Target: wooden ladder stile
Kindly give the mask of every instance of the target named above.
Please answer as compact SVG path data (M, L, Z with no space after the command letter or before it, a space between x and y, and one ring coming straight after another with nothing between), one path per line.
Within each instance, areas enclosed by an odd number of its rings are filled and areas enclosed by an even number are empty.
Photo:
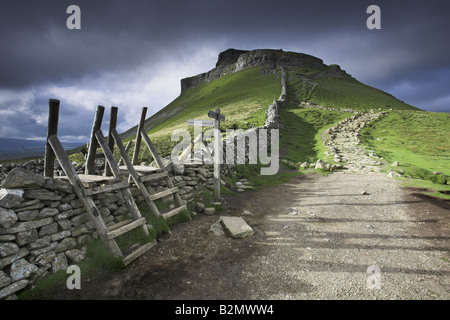
M141 133L143 139L151 153L156 162L158 166L162 171L167 173L163 178L167 186L171 189L176 189L173 194L177 207L171 211L164 214L163 215L164 218L168 218L175 215L180 212L187 209L186 205L179 194L179 190L174 185L172 180L168 174L167 169L165 167L159 155L154 147L145 130L144 129ZM189 217L191 220L190 216Z
M142 131L142 137L150 151L157 164L157 168L137 166L133 165L124 147L116 130L112 130L112 135L114 138L122 159L124 160L125 166L119 168L126 170L140 191L145 201L153 214L158 217L162 216L165 220L187 209L186 205L180 197L178 187L175 187L171 179L167 170L163 165L161 160L145 131ZM161 214L154 201L167 196L173 194L176 205L176 208L168 212ZM151 186L145 186L144 182L155 181L159 180L163 178L169 189L161 192L156 192Z
M141 246L127 255L123 253L116 241L117 237L125 233L135 229L141 227L147 237L149 234L146 224L146 220L141 214L135 203L129 188L129 184L123 180L118 167L106 142L102 136L96 133L97 139L103 150L111 168L114 177L105 177L86 175L78 175L71 163L57 136L53 135L47 139L56 156L62 168L80 200L83 204L91 220L94 224L104 244L107 248L114 256L123 258L123 262L126 266L135 259L156 245L156 240L151 241ZM118 191L129 211L131 218L123 222L107 227L92 197L96 194L113 191ZM84 184L92 181L101 182L107 182L111 183L103 186L89 189Z
M145 130L145 119L147 108L143 107L140 120L137 129L135 147L133 151L133 157L131 161L127 151L125 148L116 129L111 129L111 134L114 139L120 153L121 159L126 165L118 167L129 174L128 181L134 181L144 199L152 213L157 217L162 216L165 220L187 209L186 205L179 194L179 189L175 187L170 176L161 159ZM144 166L137 166L138 158L142 139L145 143L156 163L156 167ZM169 195L173 195L175 201L176 207L170 211L161 214L154 201ZM145 186L145 182L161 180L163 178L169 190L157 192L149 185ZM190 214L188 219L191 219Z

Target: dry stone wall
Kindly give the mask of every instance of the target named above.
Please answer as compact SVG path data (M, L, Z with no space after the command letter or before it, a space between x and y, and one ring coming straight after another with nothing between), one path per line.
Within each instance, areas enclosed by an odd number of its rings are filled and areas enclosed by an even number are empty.
M52 272L66 270L69 265L78 263L86 257L87 246L92 238L99 236L81 201L77 197L70 183L60 178L43 177L44 163L41 159L26 162L22 164L0 164L0 180L2 184L0 190L0 299L9 298ZM213 164L188 164L174 165L169 164L169 169L174 185L179 188L181 198L187 203L197 191L214 188ZM107 226L111 225L126 219L128 211L118 191L94 195L94 200ZM282 91L280 97L271 104L266 112L267 120L263 127L253 128L241 134L248 135L252 130L257 132L261 129L281 129L279 108L284 106L286 97L286 73L282 67ZM169 189L164 181L150 182L147 186L159 192ZM132 194L138 206L146 204L137 187L130 187ZM97 160L96 173L101 174L104 167L104 161ZM55 163L55 176L64 175L59 164ZM232 143L237 148L238 135L223 143ZM82 167L73 162L77 172L82 173ZM227 174L223 165L221 174Z
M85 258L88 244L92 238L98 237L97 231L81 201L77 197L70 183L62 179L56 178L48 178L38 173L26 169L18 165L9 171L3 181L0 191L0 299L8 298L42 278L49 273L67 269L69 265L78 263ZM213 189L213 179L212 166L198 165L186 165L171 175L175 186L179 187L181 198L187 201L192 198L195 192L206 188ZM118 191L94 195L94 200L107 226L111 225L126 219L128 211ZM163 180L146 184L158 192L169 189ZM132 186L130 189L135 200L138 205L145 205L145 201L137 188ZM162 199L166 201L173 199Z
M287 79L285 70L281 66L281 92L280 97L271 104L266 111L266 121L262 127L255 127L245 131L241 131L232 137L224 140L224 150L228 150L234 148L234 154L236 159L234 163L246 163L249 159L250 140L246 137L256 137L256 142L252 147L256 150L266 150L270 147L268 145L272 139L271 134L271 129L281 129L282 125L280 117L280 108L284 107L286 102ZM261 135L266 134L267 135L264 140L260 139L260 130L267 130Z

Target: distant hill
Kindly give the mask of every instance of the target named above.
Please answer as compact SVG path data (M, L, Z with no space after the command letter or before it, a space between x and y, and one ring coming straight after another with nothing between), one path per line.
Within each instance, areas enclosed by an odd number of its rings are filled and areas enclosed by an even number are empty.
M0 138L0 161L19 159L43 156L45 152L45 141L40 141L23 139L5 138ZM70 150L80 146L80 143L66 143L62 142L63 146L66 150Z

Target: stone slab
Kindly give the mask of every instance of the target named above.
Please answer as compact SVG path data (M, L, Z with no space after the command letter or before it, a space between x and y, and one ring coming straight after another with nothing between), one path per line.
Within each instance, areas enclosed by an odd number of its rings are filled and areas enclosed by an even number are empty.
M253 229L247 224L243 218L239 217L231 217L225 216L221 218L222 225L232 238L242 238L250 236L252 236L254 233Z

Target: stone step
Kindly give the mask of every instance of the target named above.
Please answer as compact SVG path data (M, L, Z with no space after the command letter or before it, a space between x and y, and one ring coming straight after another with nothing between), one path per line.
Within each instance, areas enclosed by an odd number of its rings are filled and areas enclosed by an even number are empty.
M253 229L247 224L243 218L239 217L223 216L225 217L221 217L221 222L226 231L227 231L232 238L242 238L250 236L252 236L254 233Z

